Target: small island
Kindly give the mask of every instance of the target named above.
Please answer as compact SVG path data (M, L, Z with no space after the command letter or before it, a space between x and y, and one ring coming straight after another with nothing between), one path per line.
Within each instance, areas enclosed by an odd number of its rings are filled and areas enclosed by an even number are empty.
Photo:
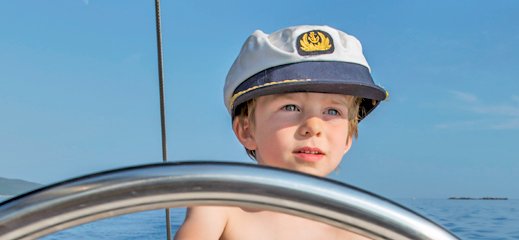
M508 198L504 198L488 197L478 198L462 197L452 197L447 199L452 200L508 200Z
M42 186L41 184L26 181L17 179L9 179L0 177L0 197L10 197L26 192L33 190Z

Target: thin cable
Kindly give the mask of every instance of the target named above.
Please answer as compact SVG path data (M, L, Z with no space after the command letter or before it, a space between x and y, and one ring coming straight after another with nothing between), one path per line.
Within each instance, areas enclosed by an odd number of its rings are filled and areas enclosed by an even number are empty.
M157 43L158 59L159 80L160 96L161 125L162 133L162 148L163 162L167 162L167 152L166 129L165 105L164 86L164 80L163 82L164 76L163 71L162 42L161 31L160 8L160 0L155 0L156 20ZM171 223L169 207L166 211L166 216L167 238L168 240L172 240L171 227Z

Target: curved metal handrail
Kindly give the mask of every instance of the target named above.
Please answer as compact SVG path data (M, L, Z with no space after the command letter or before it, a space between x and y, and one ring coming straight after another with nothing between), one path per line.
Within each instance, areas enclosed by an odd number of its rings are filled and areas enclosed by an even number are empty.
M458 238L433 222L391 201L354 187L334 181L295 172L263 166L235 163L195 162L153 164L120 169L89 175L45 187L8 200L0 204L0 239L33 239L80 224L123 214L155 209L199 205L219 205L253 207L286 213L319 221L357 233L373 239L440 239L445 240Z

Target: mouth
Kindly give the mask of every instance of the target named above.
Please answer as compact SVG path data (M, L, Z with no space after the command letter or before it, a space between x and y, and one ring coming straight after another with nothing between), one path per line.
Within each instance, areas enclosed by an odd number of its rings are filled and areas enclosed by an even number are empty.
M307 147L303 147L303 148L298 149L293 152L299 159L310 162L317 162L321 160L322 160L325 155L322 150L321 150L318 148Z
M299 153L314 154L323 154L317 151L297 151L294 153Z

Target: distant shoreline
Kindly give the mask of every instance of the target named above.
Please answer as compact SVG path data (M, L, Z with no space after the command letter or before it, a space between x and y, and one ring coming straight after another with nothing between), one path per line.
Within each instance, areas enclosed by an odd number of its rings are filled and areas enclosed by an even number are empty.
M508 200L508 198L499 198L491 197L477 198L461 197L450 197L452 198L448 198L448 200Z
M15 195L0 195L0 197L13 197Z

